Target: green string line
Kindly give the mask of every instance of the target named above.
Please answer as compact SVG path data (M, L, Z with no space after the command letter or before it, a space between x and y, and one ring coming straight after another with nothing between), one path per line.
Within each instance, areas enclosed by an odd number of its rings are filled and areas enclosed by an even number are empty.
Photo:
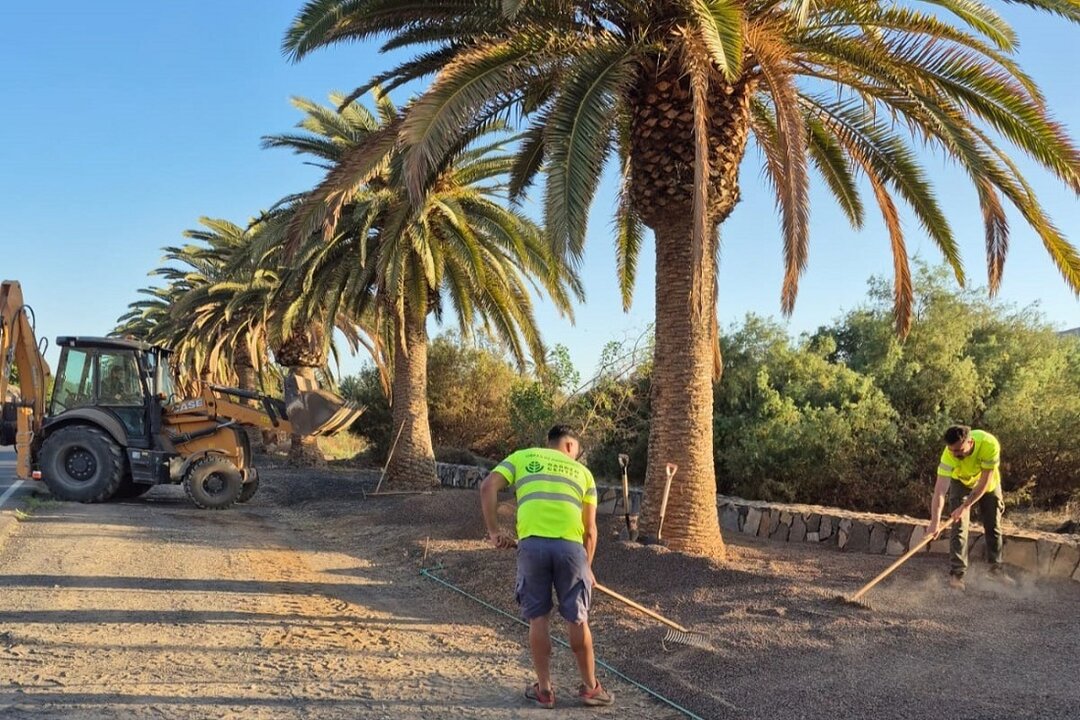
M703 718L626 675L597 657L595 663L614 675L636 687L685 715L692 720L705 720ZM518 617L514 616L438 576L433 573L427 568L420 568L420 574L441 584L499 614L504 616L521 625L528 627L528 623ZM569 649L570 645L560 638L553 637L552 640L562 646Z

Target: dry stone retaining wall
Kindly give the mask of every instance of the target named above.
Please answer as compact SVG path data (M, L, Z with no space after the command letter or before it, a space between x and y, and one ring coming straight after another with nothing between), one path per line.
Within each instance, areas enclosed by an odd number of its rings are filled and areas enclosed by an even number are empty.
M926 521L906 516L863 513L818 506L766 503L718 495L718 508L722 529L729 533L735 532L779 541L827 544L843 551L900 556L924 539ZM1080 581L1080 536L1039 532L1006 527L1004 534L1004 562L1037 574ZM977 557L984 553L985 542L982 527L973 522L969 534L969 552ZM930 543L926 552L947 554L949 546L948 532L945 536Z
M478 487L489 471L479 466L453 464L436 462L436 473L442 486L473 489Z

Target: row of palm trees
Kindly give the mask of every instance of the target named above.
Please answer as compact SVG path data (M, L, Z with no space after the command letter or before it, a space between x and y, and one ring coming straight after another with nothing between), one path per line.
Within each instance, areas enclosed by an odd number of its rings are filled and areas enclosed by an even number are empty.
M450 303L466 331L477 319L503 335L508 348L537 349L525 287L530 277L564 309L580 288L573 271L583 254L588 213L606 163L617 163L623 177L614 234L624 306L629 305L646 227L654 232L656 251L656 335L644 522L654 528L666 463L678 462L680 482L671 490L664 535L676 550L721 552L714 494L712 398L721 367L716 325L718 230L741 196L739 171L748 145L757 146L776 199L784 264L781 307L790 313L808 257L810 181L819 177L856 228L863 226L867 191L882 215L894 264L896 326L902 336L911 325L912 290L901 203L940 250L961 284L966 280L957 242L915 148L926 145L962 169L971 180L984 223L989 287L998 290L1015 217L1036 233L1070 288L1080 292L1080 256L1048 217L1005 145L1017 148L1071 189L1080 193L1080 155L1032 79L1016 62L1017 33L993 7L978 0L432 0L308 0L286 33L282 48L297 62L317 49L345 42L382 40L382 51L409 48L413 55L340 100L340 114L309 108L309 135L272 141L326 161L327 176L312 192L290 199L270 214L267 242L308 264L297 279L275 277L283 297L301 297L293 318L347 319L379 342L393 369L395 424L404 428L405 457L430 457L422 389L423 319ZM464 199L472 187L482 197L496 178L513 200L523 198L537 179L544 183L543 231L496 200L483 211ZM377 121L353 101L376 87L386 92L428 78L430 82L400 110L380 95ZM1006 0L1074 22L1080 21L1080 0ZM510 155L482 147L486 137L512 120L522 133ZM324 293L336 293L333 308L315 312Z
M392 407L397 444L385 476L388 484L421 486L436 483L426 395L427 320L453 314L463 333L485 332L521 365L543 361L545 350L534 319L532 295L544 291L558 309L569 314L573 298L582 296L577 276L552 250L539 226L500 200L512 158L502 149L510 137L495 123L449 157L420 203L410 202L403 180L401 154L388 143L371 160L375 169L361 184L335 188L333 195L316 204L307 195L289 196L246 226L204 218L201 229L185 232L191 244L166 248L166 265L155 271L165 286L143 289L144 298L132 304L116 331L174 347L179 376L253 389L268 384L258 373L271 369L268 353L289 373L313 379L326 368L336 330L356 350L363 347L379 367ZM375 110L333 94L330 108L300 98L293 102L304 114L299 133L268 136L265 147L289 149L323 166L330 177L340 172L349 153L386 133L399 113L388 97L375 93ZM318 451L301 438L294 438L294 451L311 462Z

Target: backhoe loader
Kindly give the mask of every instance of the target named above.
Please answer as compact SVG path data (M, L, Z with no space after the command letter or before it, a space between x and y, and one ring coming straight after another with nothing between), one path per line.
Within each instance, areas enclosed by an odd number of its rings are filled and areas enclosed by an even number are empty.
M19 283L5 280L0 288L0 446L14 445L17 454L16 475L20 478L42 480L57 499L88 502L139 496L157 484L182 483L190 499L200 508L221 509L251 499L260 485L245 426L311 436L333 434L350 426L363 410L291 376L285 383L285 401L249 391L201 383L197 395L178 399L172 379L168 349L133 340L101 337L59 337L60 358L54 383L44 356L46 344L36 342L32 310L24 304ZM8 392L13 374L17 374L18 392Z

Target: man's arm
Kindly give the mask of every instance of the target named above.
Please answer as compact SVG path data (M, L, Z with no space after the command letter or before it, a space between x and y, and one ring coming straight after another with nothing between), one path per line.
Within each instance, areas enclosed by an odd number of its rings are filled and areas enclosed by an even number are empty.
M502 549L513 547L515 543L512 537L501 532L498 523L497 508L499 492L509 486L508 480L499 473L491 472L483 481L480 488L482 511L489 540L494 547Z
M583 504L582 513L582 518L584 530L583 539L583 543L586 551L589 571L593 583L596 583L595 576L592 570L592 564L594 557L597 544L598 534L596 522L596 514L597 508L596 504L586 502Z
M930 524L926 533L932 536L937 534L939 530L941 515L944 508L949 487L952 479L948 476L938 474L930 509Z
M584 529L583 541L587 554L588 561L591 566L595 553L598 535L596 520L597 505L590 503L584 503L582 511L582 518Z

